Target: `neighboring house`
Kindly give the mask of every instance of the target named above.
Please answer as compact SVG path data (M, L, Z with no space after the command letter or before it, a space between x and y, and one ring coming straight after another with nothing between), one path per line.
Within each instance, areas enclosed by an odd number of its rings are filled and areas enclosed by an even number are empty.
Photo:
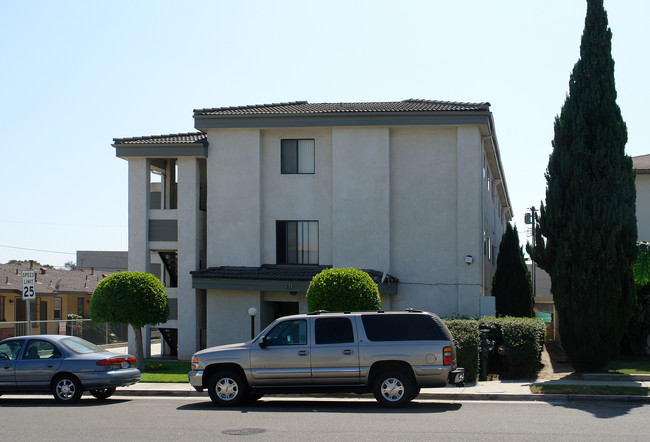
M187 359L199 348L251 338L249 307L259 312L253 319L256 332L281 315L307 311L305 293L312 277L326 267L351 267L365 269L378 284L384 309L419 308L445 316L494 314L494 298L489 295L499 241L512 212L489 103L463 103L415 100L396 102L348 103L289 103L194 110L196 133L113 139L117 156L128 161L129 191L129 270L155 273L163 282L175 313L162 328L169 344L178 346L178 358Z
M650 154L632 157L634 167L636 171L636 176L635 180L636 188L636 209L638 236L638 241L650 241Z
M23 334L25 325L14 323L27 320L26 303L22 298L22 270L31 269L35 270L36 278L36 299L32 301L30 309L32 324L31 334L41 334L45 333L58 334L58 321L67 319L67 314L73 314L88 318L90 298L97 284L105 275L91 271L77 270L71 271L42 267L34 268L33 263L0 264L0 339L17 334Z

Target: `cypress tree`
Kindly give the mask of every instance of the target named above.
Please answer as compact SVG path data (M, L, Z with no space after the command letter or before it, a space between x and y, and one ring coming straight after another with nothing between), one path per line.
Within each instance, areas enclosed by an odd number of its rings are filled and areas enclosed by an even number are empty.
M539 232L547 241L537 241L534 259L551 275L551 288L557 312L562 345L574 368L579 371L591 371L601 368L618 355L620 341L633 311L635 298L632 264L636 255L636 241L637 233L635 207L636 194L632 161L624 152L627 136L627 130L616 101L614 62L611 56L611 34L602 0L587 0L587 11L580 49L580 57L571 74L568 94L559 116L555 117L553 148L546 173L546 205L540 211Z
M497 266L492 285L492 295L495 296L496 312L498 316L533 317L533 308L534 304L530 274L526 265L522 249L519 244L519 239L517 229L507 222L506 230L502 236L497 261Z

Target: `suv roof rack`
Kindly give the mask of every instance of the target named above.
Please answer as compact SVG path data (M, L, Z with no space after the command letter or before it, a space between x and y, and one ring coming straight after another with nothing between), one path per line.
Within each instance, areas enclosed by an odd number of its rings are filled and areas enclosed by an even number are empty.
M412 308L406 308L405 311L412 313L422 313L423 311L418 309Z
M318 310L316 311L315 311L307 313L307 315L320 315L322 313L330 313L329 311L325 310Z

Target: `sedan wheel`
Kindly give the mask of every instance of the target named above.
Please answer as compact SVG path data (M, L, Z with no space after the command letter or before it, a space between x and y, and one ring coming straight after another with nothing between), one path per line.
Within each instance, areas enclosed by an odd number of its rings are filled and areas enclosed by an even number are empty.
M414 384L410 377L401 372L385 372L376 377L373 386L373 392L378 403L383 406L392 407L399 407L404 405L411 401L417 394Z
M90 393L96 398L101 400L106 399L113 395L116 390L116 388L112 387L110 388L96 389L90 390Z
M233 406L238 404L247 398L247 384L245 379L239 373L232 371L225 371L214 374L210 379L208 387L208 392L212 401L216 404L222 406Z
M55 401L62 403L72 403L76 402L81 398L83 391L80 381L75 377L71 375L63 375L56 378L52 385L52 391Z

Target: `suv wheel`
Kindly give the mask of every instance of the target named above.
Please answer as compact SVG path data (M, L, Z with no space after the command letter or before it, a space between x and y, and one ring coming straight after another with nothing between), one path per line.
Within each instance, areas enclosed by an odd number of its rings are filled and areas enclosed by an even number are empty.
M214 403L220 406L233 406L238 404L247 398L247 384L245 379L237 372L228 370L215 373L210 379L208 387L208 392L211 399Z
M381 373L375 377L373 384L373 393L378 403L383 406L390 407L399 407L404 405L411 401L419 393L410 377L404 373L399 371L389 371Z

